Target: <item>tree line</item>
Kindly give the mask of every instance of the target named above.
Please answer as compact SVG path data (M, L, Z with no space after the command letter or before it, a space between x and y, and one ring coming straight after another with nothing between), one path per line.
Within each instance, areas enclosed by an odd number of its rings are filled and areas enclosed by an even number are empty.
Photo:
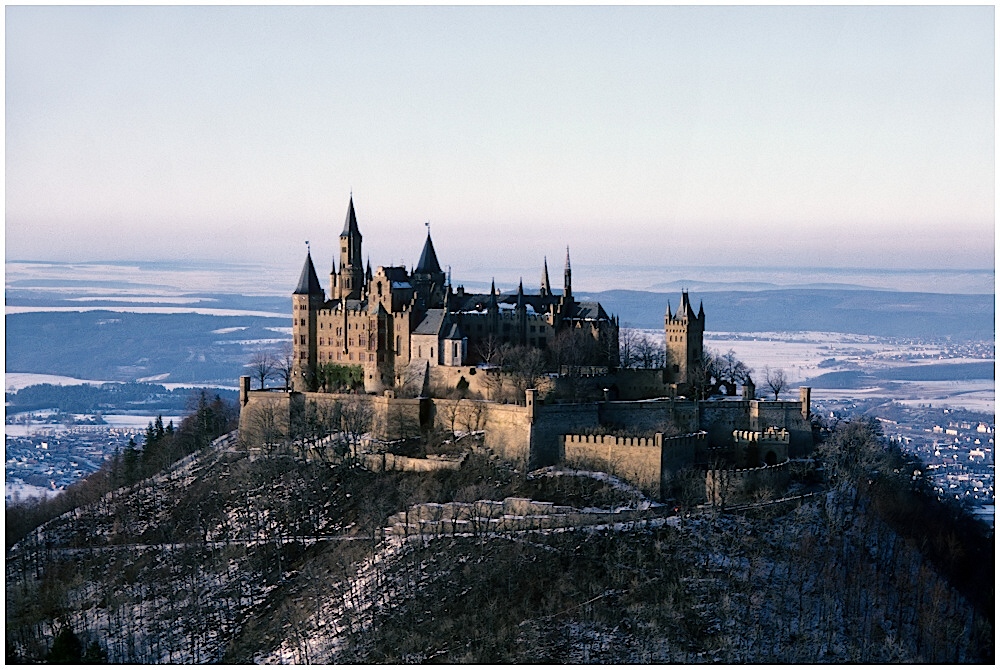
M211 398L203 388L191 396L188 402L192 412L182 419L176 429L171 422L165 426L160 416L148 426L144 444L140 446L132 440L123 452L114 454L99 470L72 485L55 497L9 504L6 508L6 545L8 549L41 524L71 509L94 501L110 491L131 485L157 472L169 464L189 454L205 448L213 439L237 428L238 412L235 404L225 401L217 394Z

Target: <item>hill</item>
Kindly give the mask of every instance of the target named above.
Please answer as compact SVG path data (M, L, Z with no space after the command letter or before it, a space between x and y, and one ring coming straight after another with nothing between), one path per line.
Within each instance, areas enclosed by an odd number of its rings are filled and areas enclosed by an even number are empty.
M226 440L181 460L154 476L108 494L46 523L7 552L7 660L38 660L48 655L56 631L71 630L84 646L96 644L112 662L650 662L989 662L992 658L992 585L951 585L939 560L919 549L942 544L925 529L940 526L926 509L917 527L907 519L909 472L897 451L879 457L863 426L821 453L826 473L837 476L825 493L777 503L763 496L745 510L691 509L679 516L644 499L636 490L605 475L549 469L528 474L475 448L460 469L425 472L371 472L350 459L335 463L300 460L293 452L251 455ZM971 574L969 560L993 565L971 534L952 538L952 568ZM463 533L454 531L461 509L473 510ZM528 517L527 508L552 510ZM873 468L890 474L873 481Z
M816 331L850 333L888 337L931 338L950 338L958 340L992 340L994 336L994 295L942 294L842 289L782 289L753 291L709 291L692 294L692 299L704 301L708 330L716 332ZM622 324L640 328L662 328L667 299L677 309L677 294L614 290L590 293L577 298L598 300L619 316Z

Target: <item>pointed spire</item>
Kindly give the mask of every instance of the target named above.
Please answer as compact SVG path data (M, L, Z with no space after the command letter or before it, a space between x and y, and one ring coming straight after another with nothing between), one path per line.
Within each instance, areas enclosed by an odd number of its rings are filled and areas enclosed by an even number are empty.
M572 296L571 279L571 270L569 246L567 246L566 261L564 271L564 296L568 298Z
M543 257L543 271L541 281L540 295L544 297L551 295L551 290L547 265L547 257Z
M703 320L704 318L703 300L700 300L699 304L699 308L697 317L699 320Z
M418 273L431 274L441 273L442 271L435 252L428 227L427 235L423 249L415 271Z
M372 268L371 269L370 258L367 260L365 276L366 281L370 281L373 277Z
M353 201L353 194L351 194L347 214L345 220L344 228L341 234L341 237L353 235L357 235L360 236Z
M495 280L491 278L491 285L489 305L490 308L495 309L497 306L497 296L495 284Z
M519 282L517 297L517 302L516 304L518 309L524 309L525 303L524 298L523 281L523 277Z
M311 258L311 253L307 250L307 256L296 288L292 295L323 295L323 291L320 285L316 271Z
M666 312L666 318L669 320L673 318L670 301L668 300Z

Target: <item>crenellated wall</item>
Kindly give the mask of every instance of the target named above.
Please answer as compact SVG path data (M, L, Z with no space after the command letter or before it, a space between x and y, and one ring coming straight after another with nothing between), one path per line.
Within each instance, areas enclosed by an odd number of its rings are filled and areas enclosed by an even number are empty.
M665 433L671 431L702 434L689 444L679 438L663 438L660 463L651 454L657 447L637 442L616 444L615 449L632 449L629 456L608 456L608 466L630 469L644 482L659 482L662 471L673 471L690 464L707 462L710 449L733 456L733 445L750 432L776 426L784 430L776 438L775 461L806 454L813 444L807 405L791 402L721 400L697 402L688 400L618 401L562 404L539 403L537 390L528 390L524 406L468 399L396 398L390 390L381 395L249 391L249 378L241 379L240 434L248 438L268 432L286 433L306 425L308 417L330 410L337 404L361 403L370 406L373 435L384 440L416 436L431 428L460 431L484 431L485 445L500 456L533 469L577 457L586 442L567 443L562 436L582 435L611 427L642 433ZM737 458L736 464L750 464Z
M706 472L705 488L708 501L716 505L723 506L748 502L763 489L768 489L772 494L786 488L791 475L790 461L786 461L774 465L743 469L711 469Z
M705 449L707 433L697 432L668 438L658 432L651 438L604 435L562 435L564 459L567 464L577 467L602 471L618 476L638 486L656 498L662 499L668 489L672 477L679 469L694 465L697 452Z

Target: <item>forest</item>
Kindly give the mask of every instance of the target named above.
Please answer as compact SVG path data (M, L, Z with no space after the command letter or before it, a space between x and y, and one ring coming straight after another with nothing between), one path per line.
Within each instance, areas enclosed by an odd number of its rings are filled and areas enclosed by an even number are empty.
M428 472L371 472L348 452L336 461L320 462L294 450L262 454L237 443L205 442L227 427L224 408L205 399L200 416L183 421L175 437L153 425L152 440L171 444L182 434L201 436L154 460L138 453L132 472L121 460L65 503L37 516L8 514L8 537L20 538L7 552L7 662L51 660L67 651L117 662L370 662L730 662L882 662L987 663L993 660L994 551L992 533L955 506L940 504L923 482L918 462L881 437L877 421L841 422L817 450L809 476L822 482L825 491L784 501L762 494L757 504L731 508L683 503L629 524L568 525L553 531L422 532L402 538L386 531L388 517L419 504L527 498L580 509L618 509L641 504L640 495L593 473L558 470L528 472L474 447L460 469Z

